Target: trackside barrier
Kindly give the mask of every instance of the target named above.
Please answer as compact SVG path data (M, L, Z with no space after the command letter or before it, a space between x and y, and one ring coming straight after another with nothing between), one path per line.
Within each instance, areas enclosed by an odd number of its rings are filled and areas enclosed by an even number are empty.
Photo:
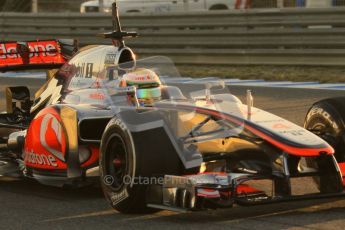
M233 10L185 13L175 13L156 15L141 14L122 16L122 24L126 30L137 30L142 37L127 42L140 56L163 55L170 56L178 64L215 65L305 65L321 66L345 66L345 7L324 9L288 8L287 9ZM111 16L106 14L51 13L47 14L15 13L0 13L0 20L1 40L24 40L60 38L78 38L81 44L109 44L108 40L97 38L95 34L111 30Z

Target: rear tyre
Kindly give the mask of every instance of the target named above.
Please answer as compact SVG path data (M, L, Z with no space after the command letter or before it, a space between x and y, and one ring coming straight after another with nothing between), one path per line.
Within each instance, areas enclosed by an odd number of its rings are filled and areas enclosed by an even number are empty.
M340 97L336 98L332 98L323 100L316 103L312 106L308 112L305 120L304 127L310 131L324 139L326 141L334 148L335 152L334 156L338 162L345 162L345 101L345 97Z

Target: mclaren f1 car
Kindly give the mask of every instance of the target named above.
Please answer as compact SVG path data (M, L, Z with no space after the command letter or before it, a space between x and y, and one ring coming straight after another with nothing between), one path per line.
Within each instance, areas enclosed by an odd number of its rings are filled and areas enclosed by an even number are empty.
M6 89L7 112L0 114L0 140L1 144L0 167L1 177L20 177L31 178L47 185L80 187L89 185L100 179L103 192L112 207L121 212L139 212L163 209L182 211L232 207L234 204L249 205L301 199L344 195L345 170L344 163L342 131L343 124L332 122L322 106L315 105L308 115L305 129L279 117L254 107L251 92L247 91L247 100L245 104L229 92L222 81L193 81L189 84L179 83L179 74L170 60L164 57L154 57L138 60L131 49L125 46L124 38L138 36L135 32L122 31L119 21L116 4L113 4L114 31L102 35L113 40L113 45L87 46L78 50L75 43L60 40L4 43L0 46L1 71L44 68L49 70L47 81L31 99L28 87L10 87ZM310 178L315 187L313 191L295 194L294 180ZM338 140L339 146L331 143ZM323 114L323 120L316 114Z

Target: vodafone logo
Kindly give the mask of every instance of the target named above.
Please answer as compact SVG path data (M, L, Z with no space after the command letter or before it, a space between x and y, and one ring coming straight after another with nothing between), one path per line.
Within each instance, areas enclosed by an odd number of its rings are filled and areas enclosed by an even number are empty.
M37 154L33 152L33 150L30 151L32 152L26 152L25 155L25 162L27 162L33 164L46 165L50 166L57 167L58 165L55 158L51 155L47 156L42 154Z
M29 55L30 58L35 57L52 57L57 56L57 49L55 45L53 44L47 43L45 44L36 44L32 46L29 45L30 54ZM21 57L18 53L17 48L17 44L15 43L9 43L7 44L0 44L0 59L16 59Z

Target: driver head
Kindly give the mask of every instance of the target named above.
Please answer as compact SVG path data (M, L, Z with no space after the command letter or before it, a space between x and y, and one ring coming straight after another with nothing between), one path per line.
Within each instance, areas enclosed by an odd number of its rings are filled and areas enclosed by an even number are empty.
M136 87L136 96L141 106L151 106L155 102L161 99L161 82L157 74L153 70L142 68L140 68L124 75L123 76L120 83L120 87L127 87L132 86ZM134 101L134 97L129 95L129 99L132 103Z

